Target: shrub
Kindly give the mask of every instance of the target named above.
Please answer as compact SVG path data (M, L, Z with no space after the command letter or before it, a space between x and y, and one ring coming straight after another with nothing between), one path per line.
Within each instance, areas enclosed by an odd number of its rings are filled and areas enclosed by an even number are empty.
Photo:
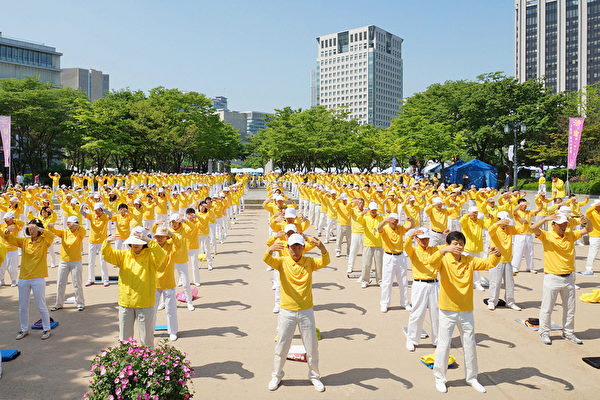
M192 397L188 384L193 374L189 361L185 359L186 355L168 344L165 339L155 350L138 344L131 338L115 347L105 349L92 360L91 365L92 378L88 392L84 395L84 399L97 400L106 400L125 399L129 400L150 399L163 400L187 399Z

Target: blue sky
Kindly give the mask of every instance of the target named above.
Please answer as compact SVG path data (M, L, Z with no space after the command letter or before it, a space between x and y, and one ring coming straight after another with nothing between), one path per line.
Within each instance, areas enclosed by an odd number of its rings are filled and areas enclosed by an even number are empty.
M94 68L110 74L111 89L128 88L146 90L158 86L198 91L210 97L221 95L229 97L229 109L267 111L286 106L306 108L310 106L310 71L314 66L317 53L316 36L372 24L403 37L404 95L409 96L433 83L459 79L473 79L481 73L503 71L508 75L514 75L514 0L364 0L228 1L155 0L49 1L3 1L1 31L3 35L46 43L63 53L62 67Z

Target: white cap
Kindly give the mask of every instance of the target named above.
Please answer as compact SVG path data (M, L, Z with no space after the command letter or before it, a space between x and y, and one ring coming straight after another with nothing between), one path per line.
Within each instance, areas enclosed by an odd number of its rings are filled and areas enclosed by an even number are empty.
M461 191L460 190L459 188L455 188L454 191L455 192L457 193Z
M285 234L286 233L290 231L297 232L297 228L295 224L287 224L284 229Z
M340 200L348 200L348 197L346 193L342 193L339 197Z
M414 195L409 195L408 198L409 201L413 201L416 200Z
M284 201L284 197L280 195L276 195L274 198L275 201Z
M78 217L73 215L74 216L69 216L67 219L67 223L74 223L78 224L79 222L79 221Z
M595 200L591 205L591 207L595 207L600 206L600 200Z
M147 243L133 235L135 234L139 234L140 233L144 235L146 235L146 229L140 226L137 226L133 228L132 227L130 236L123 242L126 245L143 245Z
M101 198L99 194L96 194L92 197L95 199L100 199Z
M297 217L297 213L295 208L286 208L284 216L284 218L295 218Z
M15 217L15 216L14 212L7 212L5 213L3 218L6 219L14 219Z
M399 217L397 213L390 213L388 216L388 218L390 218L394 219L399 220Z
M96 204L95 202L93 209L96 210L103 210L103 203L99 202L97 202Z
M132 202L135 204L141 204L141 200L138 198L137 198Z
M562 206L558 209L558 213L565 214L566 216L566 214L570 215L572 212L571 208L567 206Z
M161 187L158 191L158 193L164 193L165 192L164 188Z
M468 209L468 213L479 212L479 209L475 206L470 206Z
M300 244L303 246L305 245L305 241L303 236L299 234L295 233L290 236L287 241L288 246L291 246L295 244Z
M434 205L443 204L443 200L439 197L434 197L432 200L432 204Z
M381 186L377 186L376 191L381 191L382 192L383 191L383 187Z
M13 197L10 198L10 202L14 202L18 201L18 198L13 196Z
M506 211L501 211L497 213L497 218L500 219L510 219L510 216L508 212Z
M79 203L77 199L75 198L74 197L71 201L71 205L75 205Z
M333 189L329 192L332 194L337 194L337 191L334 189Z
M429 231L430 230L425 229L421 229L423 233L417 235L417 238L422 239L426 239L431 237Z
M563 214L558 213L558 218L552 221L553 223L560 224L567 223L568 221L567 217Z
M171 213L169 219L171 221L177 221L177 222L181 221L181 217L180 215L176 213Z
M369 210L378 210L378 204L375 202L370 202L368 206Z

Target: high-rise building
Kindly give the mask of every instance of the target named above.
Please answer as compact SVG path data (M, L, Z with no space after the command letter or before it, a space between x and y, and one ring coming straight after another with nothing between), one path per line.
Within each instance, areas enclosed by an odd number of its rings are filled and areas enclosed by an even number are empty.
M66 68L61 71L61 82L62 86L80 90L84 92L90 101L94 101L104 97L109 89L109 75L93 69L73 68Z
M600 82L600 0L515 0L515 76L521 83L529 79L545 77L546 86L556 92L579 90L588 85Z
M345 109L350 113L349 118L356 119L362 124L371 124L375 126L388 127L399 111L399 102L403 96L403 72L402 45L403 39L373 25L316 37L318 51L316 67L312 74L311 101L313 107L321 105L329 109Z
M0 31L0 79L7 78L14 78L21 79L26 76L31 76L38 75L40 81L49 82L58 87L61 82L61 77L60 60L62 53L57 52L55 48L39 43L2 36Z
M256 111L247 111L242 113L246 114L247 124L247 135L250 136L255 134L262 130L267 128L267 122L265 121L265 117L270 114Z
M222 96L218 96L211 99L213 103L214 108L217 110L223 110L228 111L228 101L227 97Z

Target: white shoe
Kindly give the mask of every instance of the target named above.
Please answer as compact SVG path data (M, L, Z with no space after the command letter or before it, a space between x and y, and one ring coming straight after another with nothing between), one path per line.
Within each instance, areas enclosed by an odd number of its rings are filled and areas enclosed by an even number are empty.
M337 258L341 257L341 253L340 252L336 252L336 256Z
M435 385L437 391L442 393L446 393L447 391L446 385L444 382L436 380Z
M412 307L410 304L404 307L406 309L404 310L411 311L412 311Z
M360 276L356 281L358 283L362 283L363 282Z
M413 343L411 342L407 342L406 345L406 349L411 352L414 352L415 351L415 347Z
M548 333L545 333L541 335L541 340L544 344L549 345L553 344L552 343Z
M157 310L161 310L165 309L165 303L163 302L161 302L158 307Z
M320 392L324 392L325 391L325 387L324 385L319 379L313 378L312 380L311 378L311 383L312 383L316 391Z
M208 271L212 271L213 269L213 267L212 266L208 266Z
M513 303L507 307L511 308L511 309L516 311L520 311L522 310L521 307L518 306L514 303Z
M488 300L488 309L491 310L495 310L495 306L494 303Z
M199 282L194 282L193 285L197 287L201 286L201 283Z
M272 391L276 390L279 386L281 381L281 379L275 376L274 375L268 384L268 390Z
M388 307L386 306L382 306L384 305L380 306L380 310L382 313L386 313L388 311Z
M476 380L472 381L467 383L472 387L472 388L481 393L486 393L486 389Z
M280 306L279 305L275 305L273 309L273 313L279 313L280 309Z
M351 274L353 272L353 268L352 267L348 267L347 270L347 274Z
M368 286L368 282L364 281L362 281L361 284L361 288L367 288Z
M476 282L474 285L474 288L477 290L484 291L485 289L481 284L480 282Z
M170 334L169 337L169 341L176 341L178 338L179 337L175 334Z
M196 308L192 305L194 304L188 303L187 302L187 306L188 310L192 311Z

